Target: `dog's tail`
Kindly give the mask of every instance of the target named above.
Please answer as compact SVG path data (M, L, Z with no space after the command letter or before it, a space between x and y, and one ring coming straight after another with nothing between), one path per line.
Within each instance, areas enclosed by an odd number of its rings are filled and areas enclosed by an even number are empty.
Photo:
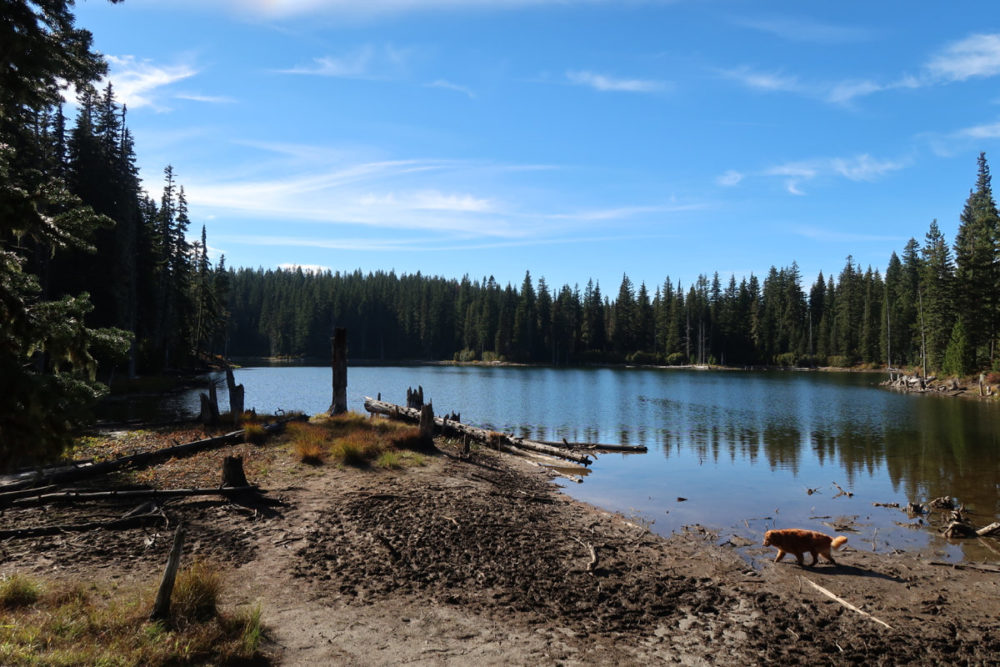
M843 536L839 536L834 538L831 543L831 547L835 550L839 550L847 541L847 537Z

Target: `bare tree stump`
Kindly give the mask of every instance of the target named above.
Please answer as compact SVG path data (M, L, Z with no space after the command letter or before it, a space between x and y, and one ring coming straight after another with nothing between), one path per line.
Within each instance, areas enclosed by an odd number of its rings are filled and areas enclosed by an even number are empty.
M179 525L174 536L173 544L161 582L156 597L152 611L149 618L153 621L166 621L169 617L170 601L177 571L179 567L184 535L183 525Z
M329 413L335 415L347 413L347 346L346 329L340 326L334 330L332 342L332 378L333 398Z
M229 396L230 409L230 413L234 425L238 425L241 421L244 410L244 397L245 393L243 384L237 385L235 382L234 375L231 367L227 366L226 371L226 378Z
M422 439L429 442L433 440L435 433L435 424L432 404L429 403L422 406L420 413L420 423L419 425L420 435Z
M219 420L219 414L217 393L214 383L209 384L209 394L200 393L201 407L201 411L199 419L202 424L208 426L213 426L218 424Z
M243 461L242 456L226 456L223 461L222 470L222 487L245 487L249 486L243 467Z

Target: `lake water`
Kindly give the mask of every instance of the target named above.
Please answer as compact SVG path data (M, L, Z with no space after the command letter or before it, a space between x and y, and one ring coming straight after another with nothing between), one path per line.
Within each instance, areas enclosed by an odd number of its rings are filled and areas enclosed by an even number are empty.
M406 388L422 385L437 414L458 411L466 423L540 439L648 445L645 455L601 454L582 484L565 483L569 495L650 524L663 535L696 523L719 532L721 541L736 536L759 542L766 528L805 527L833 533L832 524L850 524L855 532L846 532L853 547L878 551L926 549L939 559L997 559L976 540L946 541L924 521L897 510L873 506L873 502L906 504L950 495L966 505L975 524L984 525L1000 517L1000 405L936 396L900 394L876 387L882 376L874 374L791 372L724 372L670 369L576 369L458 366L406 366L398 367L350 367L348 383L349 409L364 413L363 398L381 393L383 400L404 404ZM246 405L259 411L300 410L310 414L328 410L332 396L330 367L279 366L238 369L236 380L246 386ZM197 391L175 397L168 409L198 412ZM219 405L227 403L224 381Z

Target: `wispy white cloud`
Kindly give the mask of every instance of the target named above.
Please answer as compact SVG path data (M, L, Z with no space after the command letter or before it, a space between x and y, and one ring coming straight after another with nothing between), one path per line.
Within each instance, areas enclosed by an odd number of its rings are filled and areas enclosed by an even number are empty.
M345 230L393 230L393 240L412 232L466 246L473 241L492 244L598 230L615 221L662 220L665 215L704 208L696 203L670 202L662 206L627 203L579 208L558 203L566 197L557 187L547 192L520 182L519 173L555 169L546 165L510 165L468 161L422 159L354 162L334 159L336 151L327 156L308 154L301 159L295 146L263 144L261 148L277 153L257 175L225 178L185 176L187 199L199 216L218 215L217 227L235 219L330 225ZM338 243L343 243L342 232L337 232Z
M348 78L363 78L371 76L371 69L375 56L375 48L371 45L365 45L352 52L338 57L328 56L314 58L313 64L278 70L279 73L290 74L311 75Z
M728 170L715 180L720 186L731 187L737 185L743 180L744 174L735 170Z
M772 92L778 91L797 92L803 91L803 87L795 76L790 76L777 72L766 72L756 71L747 66L743 66L732 69L719 71L725 77L737 81L747 87Z
M1000 74L1000 34L976 34L947 46L929 61L926 68L930 75L936 79L944 81L961 81L976 77L991 77Z
M764 18L751 18L735 17L730 20L737 25L774 35L789 41L828 44L850 43L869 40L873 37L870 30L862 27L831 24L804 18L780 17L773 16Z
M321 76L339 78L366 79L388 79L396 77L404 72L413 53L411 49L402 49L389 44L378 46L371 44L364 44L347 53L337 56L325 56L314 58L311 64L275 70L277 73L286 74Z
M604 221L621 220L643 215L669 213L686 211L699 210L706 208L704 204L693 203L686 204L655 206L633 206L585 210L571 213L561 213L549 214L543 217L554 220L593 221Z
M476 94L469 88L443 79L439 79L424 85L427 87L439 88L453 91L461 93L467 96L471 99L476 99Z
M853 181L873 182L888 173L905 168L908 163L904 160L877 160L866 153L848 158L827 158L790 162L768 168L759 173L764 176L784 179L785 190L793 195L804 196L803 184L810 181L838 176Z
M796 163L788 163L769 168L762 173L767 176L775 176L785 178L785 188L792 195L802 196L806 193L799 188L800 184L804 181L813 179L817 173L816 167L807 163L798 162Z
M215 96L192 93L177 93L172 96L177 99L179 99L214 104L230 104L238 102L235 98L224 96Z
M110 66L109 78L115 91L117 100L132 109L148 106L160 111L166 110L158 101L161 90L175 83L195 76L199 71L191 65L184 63L169 65L158 65L147 59L139 60L132 55L118 56L106 56Z
M917 74L906 74L880 81L873 77L831 81L802 81L798 77L778 72L761 72L746 65L718 71L725 77L737 81L750 88L770 92L790 92L849 107L855 100L884 91L914 89L963 81L973 78L986 78L1000 75L1000 34L976 34L945 46L924 63ZM744 24L752 27L774 31L795 25L779 23Z
M1000 121L994 123L984 124L965 128L956 133L956 136L974 139L993 139L1000 138Z
M849 159L836 158L831 161L831 165L835 172L853 181L873 181L887 173L904 168L907 163L897 160L876 160L866 153Z
M638 92L645 93L661 91L667 88L668 84L662 81L646 79L639 79L619 78L587 71L567 71L566 76L568 81L576 85L587 86L602 92Z

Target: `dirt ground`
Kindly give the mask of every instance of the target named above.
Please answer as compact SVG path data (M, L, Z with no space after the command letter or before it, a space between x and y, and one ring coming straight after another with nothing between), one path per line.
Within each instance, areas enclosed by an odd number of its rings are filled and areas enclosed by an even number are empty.
M913 554L877 554L851 544L837 556L838 564L802 568L791 559L773 564L774 550L754 545L719 544L716 535L696 526L664 539L630 520L569 499L537 468L515 458L478 450L463 458L452 443L438 441L439 454L426 457L426 465L393 470L303 465L281 447L237 445L122 476L117 482L174 488L218 485L222 455L243 454L248 479L267 489L271 504L259 505L201 498L169 501L162 506L170 525L39 537L6 537L0 544L0 575L19 571L47 577L121 582L158 581L177 521L188 527L185 557L217 561L226 574L225 605L261 604L272 662L283 665L494 664L1000 664L1000 569L940 566ZM128 507L110 504L94 506L5 507L0 515L0 529L120 517ZM200 431L175 431L116 437L108 447L140 449L199 438ZM870 615L858 613L822 594L810 581Z

